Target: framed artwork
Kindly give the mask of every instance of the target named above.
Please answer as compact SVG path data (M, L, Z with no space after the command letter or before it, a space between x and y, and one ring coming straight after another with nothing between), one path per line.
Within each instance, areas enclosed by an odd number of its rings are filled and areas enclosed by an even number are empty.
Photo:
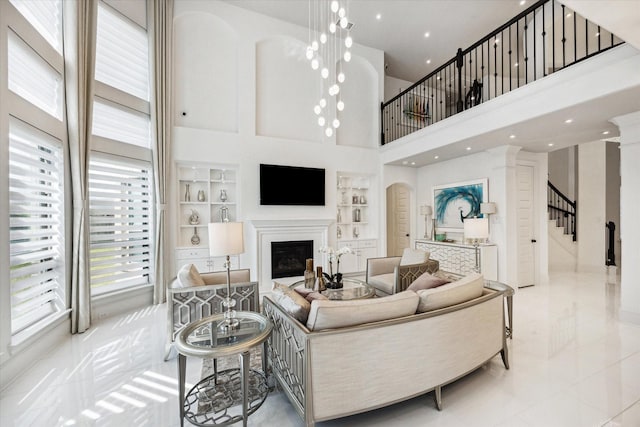
M408 95L403 97L402 106L401 124L407 126L419 128L425 127L428 123L429 117L429 101L424 95L409 93Z
M435 226L438 232L463 232L463 221L465 218L484 217L480 212L480 204L488 201L488 180L486 178L476 180L436 186L433 187L434 212Z

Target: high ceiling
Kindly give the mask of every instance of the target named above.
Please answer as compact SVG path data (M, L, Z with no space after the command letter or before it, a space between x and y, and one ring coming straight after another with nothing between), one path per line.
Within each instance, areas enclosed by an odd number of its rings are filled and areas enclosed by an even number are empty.
M392 1L372 0L341 0L348 5L348 18L354 25L351 34L356 43L375 48L385 52L386 75L412 82L416 81L455 56L457 48L466 48L515 16L535 1L531 0L439 0L396 0ZM227 0L228 3L304 27L309 27L309 2L315 0Z
M458 48L465 48L482 38L536 2L535 0L348 0L348 18L354 25L351 35L356 43L384 51L386 75L400 79L415 82L455 56ZM442 147L435 158L434 152L421 150L391 163L418 167L464 155L469 146L486 149L502 144L516 144L531 152L547 152L572 145L604 138L614 141L619 134L617 127L610 122L610 118L640 109L640 84L621 94L612 94L571 108L540 116L514 125ZM591 20L618 35L640 50L640 33L637 29L640 24L640 0L565 0L567 5ZM309 3L316 0L224 0L231 4L304 27L309 27ZM568 127L563 123L567 117L581 118ZM511 135L517 135L517 140L513 140Z

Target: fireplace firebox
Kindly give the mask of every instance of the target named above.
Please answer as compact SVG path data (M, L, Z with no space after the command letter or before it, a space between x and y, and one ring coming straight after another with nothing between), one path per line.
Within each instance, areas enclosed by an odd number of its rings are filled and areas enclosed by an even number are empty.
M279 278L300 276L304 276L305 264L306 259L313 258L313 240L304 240L300 241L291 241L271 242L271 260L272 278Z

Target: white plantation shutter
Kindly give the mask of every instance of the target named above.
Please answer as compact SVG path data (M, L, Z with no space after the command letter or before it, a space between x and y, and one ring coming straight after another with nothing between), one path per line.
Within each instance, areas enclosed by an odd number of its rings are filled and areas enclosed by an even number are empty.
M150 165L141 161L121 159L112 156L94 154L90 162L89 175L90 209L90 259L92 296L132 286L150 283L150 268L153 251L151 246L152 230L152 211Z
M145 148L150 148L150 116L122 106L116 107L113 103L101 102L97 97L94 101L92 132L95 135L130 144L139 146Z
M62 145L58 140L12 117L9 126L10 273L11 293L11 331L14 335L50 315L63 309L65 305L63 255L64 242L63 217L63 172Z
M10 90L49 114L62 120L62 91L63 87L62 76L18 36L12 31L8 31L8 86Z
M98 10L96 65L95 79L137 97L145 101L149 101L149 62L148 41L146 31L130 20L108 6L100 2Z
M62 53L62 32L61 25L62 21L61 17L62 13L61 7L62 3L61 0L11 0L12 4L45 39L57 52Z

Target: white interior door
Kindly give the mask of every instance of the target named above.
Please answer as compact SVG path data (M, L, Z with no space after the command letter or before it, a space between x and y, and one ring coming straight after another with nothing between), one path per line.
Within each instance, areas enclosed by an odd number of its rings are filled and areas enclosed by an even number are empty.
M534 178L534 170L532 166L522 165L517 165L517 169L518 213L517 217L518 223L518 278L517 283L519 287L531 286L535 284L535 264L536 266L535 253L534 212L534 192L533 188Z
M408 187L403 184L393 184L387 190L387 256L401 256L404 249L410 246L410 192Z

